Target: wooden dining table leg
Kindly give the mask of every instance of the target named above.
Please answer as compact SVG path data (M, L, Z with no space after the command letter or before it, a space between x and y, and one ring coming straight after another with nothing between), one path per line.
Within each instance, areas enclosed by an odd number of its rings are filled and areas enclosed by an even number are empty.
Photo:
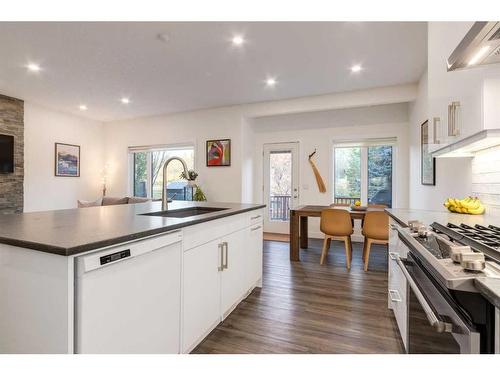
M290 216L290 259L292 261L300 261L299 250L299 217L298 213L291 209Z
M300 248L308 248L308 217L306 216L300 216Z

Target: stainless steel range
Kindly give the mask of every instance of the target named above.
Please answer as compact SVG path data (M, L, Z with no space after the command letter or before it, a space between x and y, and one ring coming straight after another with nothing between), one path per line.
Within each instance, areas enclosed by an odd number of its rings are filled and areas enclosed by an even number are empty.
M489 277L500 278L500 228L494 227L475 226L433 223L429 228L417 222L410 222L408 228L397 228L399 238L409 249L406 259L397 259L398 264L407 280L408 288L407 308L408 314L408 338L407 352L413 353L494 353L495 312L494 307L479 293L473 281L479 277Z

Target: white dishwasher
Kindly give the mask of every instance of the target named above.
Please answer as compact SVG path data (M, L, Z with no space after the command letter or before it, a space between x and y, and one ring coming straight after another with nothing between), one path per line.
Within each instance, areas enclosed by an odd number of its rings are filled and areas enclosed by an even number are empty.
M179 353L180 322L181 248L182 232L176 231L167 234L85 255L77 258L76 262L75 309L75 353Z

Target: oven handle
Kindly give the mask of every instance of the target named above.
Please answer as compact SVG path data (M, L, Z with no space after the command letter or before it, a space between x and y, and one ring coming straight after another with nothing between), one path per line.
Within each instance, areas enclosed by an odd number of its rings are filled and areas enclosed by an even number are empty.
M408 282L415 296L423 308L429 322L431 326L435 328L436 332L442 333L445 332L452 332L452 325L439 319L419 289L416 283L407 270L401 258L397 257L396 261Z

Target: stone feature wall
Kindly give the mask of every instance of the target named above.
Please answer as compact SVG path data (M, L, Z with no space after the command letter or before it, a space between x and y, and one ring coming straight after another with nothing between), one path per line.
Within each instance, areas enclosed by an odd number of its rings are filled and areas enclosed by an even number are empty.
M19 212L23 212L23 202L24 162L24 102L21 100L0 95L0 134L14 135L14 173L6 174L0 173L0 214Z

